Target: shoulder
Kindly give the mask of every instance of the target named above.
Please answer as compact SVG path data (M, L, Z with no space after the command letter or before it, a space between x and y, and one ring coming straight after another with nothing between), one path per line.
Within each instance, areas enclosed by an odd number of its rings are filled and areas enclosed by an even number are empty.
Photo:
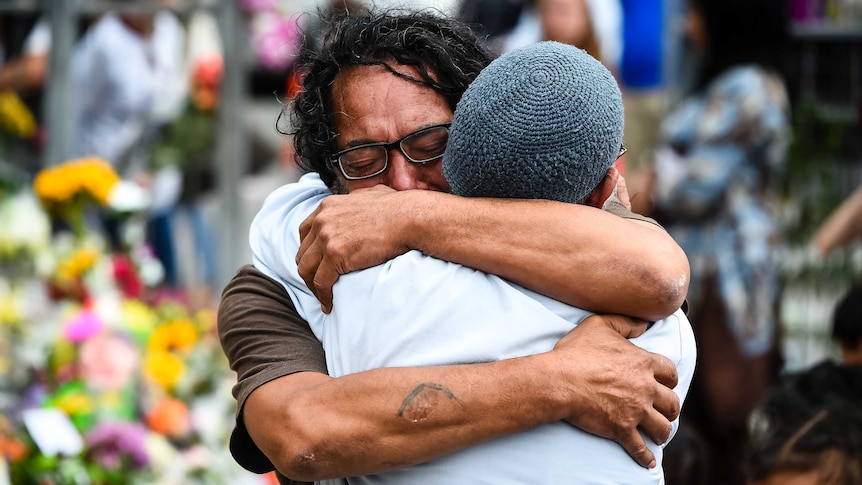
M233 302L235 298L245 298L251 295L260 295L270 297L291 309L295 308L283 286L278 282L251 265L245 265L240 268L232 279L225 287L222 293L221 302ZM225 305L221 304L219 310L221 311Z
M296 182L284 185L275 190L266 197L252 224L253 229L263 221L270 222L274 220L282 220L289 216L295 209L306 207L305 211L310 213L319 201L330 193L317 174L305 174Z
M253 219L250 227L249 240L253 253L259 257L267 254L267 248L271 252L280 253L284 245L289 244L299 247L299 239L298 228L308 215L316 209L322 199L331 194L316 174L306 174L296 182L284 185L271 193L266 197L260 209Z

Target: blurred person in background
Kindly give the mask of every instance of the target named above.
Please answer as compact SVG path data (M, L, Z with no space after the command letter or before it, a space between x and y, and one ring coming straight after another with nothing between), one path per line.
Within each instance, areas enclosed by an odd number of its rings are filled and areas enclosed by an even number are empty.
M616 75L622 50L622 11L620 0L531 0L522 11L518 22L512 31L499 41L499 54L544 40L551 40L576 46L581 48L600 61Z
M836 306L832 320L832 338L840 347L842 360L845 364L862 366L862 285L857 285L847 292Z
M809 369L786 375L777 383L751 417L750 432L746 454L747 485L849 485L862 483L862 366L846 366L831 362L824 362Z
M778 342L779 263L775 258L781 239L771 208L774 184L784 165L790 131L788 99L781 74L782 49L787 35L784 0L690 0L687 13L688 39L701 56L699 74L691 92L669 113L662 125L662 144L647 182L649 196L634 199L634 211L653 216L665 226L690 257L692 280L688 297L691 308L689 315L698 341L699 365L685 413L710 446L715 464L714 483L734 484L743 482L740 467L746 419L777 376L782 364Z
M464 0L459 3L457 14L458 19L472 26L481 39L489 40L499 38L510 32L515 27L522 12L529 0Z
M20 15L8 13L0 16L0 90L2 97L3 136L0 145L1 162L10 162L32 177L41 167L40 155L42 138L39 126L42 119L42 89L45 82L48 62L47 50L42 34L47 28L47 24L32 13ZM20 121L10 123L10 118Z
M623 45L618 78L623 94L625 109L625 126L624 143L628 150L625 162L625 179L633 200L638 198L637 190L644 186L643 177L649 171L659 140L659 129L667 108L668 96L664 74L665 26L665 0L622 0L623 16Z
M148 227L148 238L165 270L164 284L176 286L177 271L169 216L179 198L181 190L181 174L177 167L166 167L154 173L148 172L149 151L160 129L180 113L187 91L183 60L185 44L183 27L176 16L165 9L150 13L131 13L109 12L98 18L76 46L73 54L71 76L74 95L74 147L68 158L97 156L109 162L122 177L131 178L150 188L153 200ZM121 244L115 221L107 220L105 226L112 244ZM166 5L172 2L160 0Z

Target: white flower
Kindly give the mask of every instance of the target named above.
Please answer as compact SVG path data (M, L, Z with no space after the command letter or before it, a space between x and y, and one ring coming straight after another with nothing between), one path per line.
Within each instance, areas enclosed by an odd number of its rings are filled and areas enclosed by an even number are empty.
M30 192L23 191L12 196L0 200L0 257L7 256L26 255L33 256L41 252L49 246L51 234L50 221L34 195Z

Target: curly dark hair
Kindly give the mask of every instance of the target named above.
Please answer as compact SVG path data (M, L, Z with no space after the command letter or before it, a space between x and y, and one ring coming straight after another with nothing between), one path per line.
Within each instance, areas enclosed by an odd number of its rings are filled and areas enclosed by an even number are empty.
M280 130L283 134L293 134L297 162L302 169L318 173L329 189L338 190L338 185L335 171L330 161L335 149L334 142L335 134L331 89L336 76L344 69L354 66L382 65L395 75L428 86L443 96L453 110L468 86L490 61L492 57L482 42L467 25L431 10L415 11L391 9L383 11L364 11L322 19L327 29L321 48L316 48L308 42L297 59L296 67L302 74L302 88L290 105L286 106L294 131ZM397 72L389 64L393 62L414 67L421 74L418 79Z
M760 481L777 472L817 472L819 483L831 485L848 485L862 483L862 366L847 366L827 361L804 371L786 375L772 390L752 416L752 424L746 454L746 473L750 482Z

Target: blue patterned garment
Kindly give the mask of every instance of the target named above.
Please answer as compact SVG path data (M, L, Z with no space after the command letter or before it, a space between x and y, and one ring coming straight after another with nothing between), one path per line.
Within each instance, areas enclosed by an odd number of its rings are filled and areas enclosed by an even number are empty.
M776 253L780 240L772 212L771 182L775 181L783 167L790 134L788 99L780 79L755 66L734 68L713 81L703 95L686 100L665 119L662 126L663 149L657 154L654 196L657 210L671 217L662 221L689 257L693 274L688 301L696 309L704 296L702 282L714 276L728 316L728 323L742 350L749 356L759 355L771 348L777 320L775 313L779 284L779 270Z

